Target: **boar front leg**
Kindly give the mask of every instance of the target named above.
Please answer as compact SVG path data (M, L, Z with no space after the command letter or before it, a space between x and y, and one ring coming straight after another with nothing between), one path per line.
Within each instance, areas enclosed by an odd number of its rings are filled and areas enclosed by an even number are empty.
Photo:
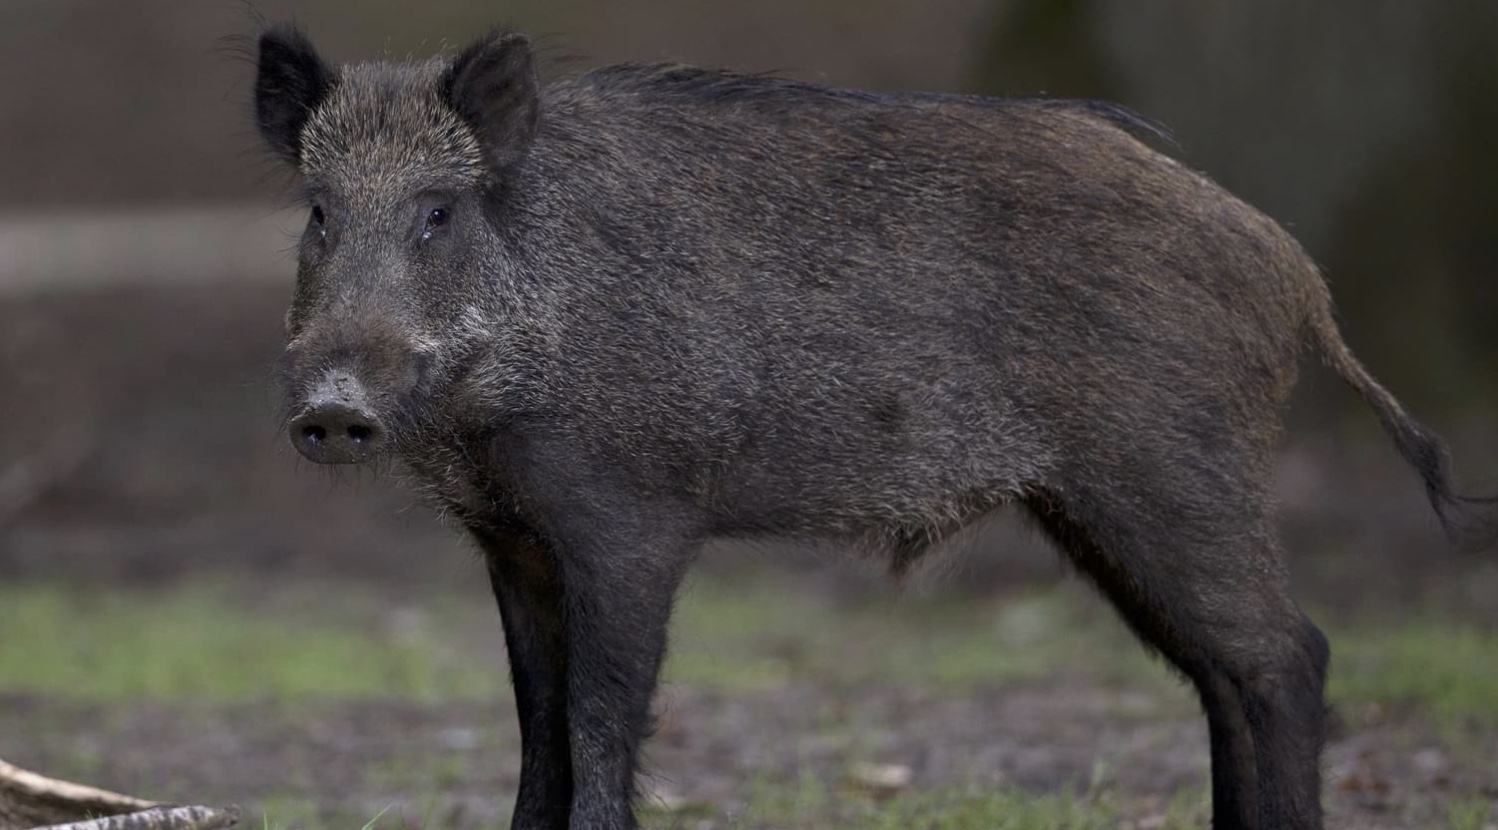
M562 557L564 613L568 646L567 705L574 785L572 830L620 830L637 827L631 806L637 794L635 783L637 751L651 728L650 706L666 647L668 622L675 594L690 556L690 546L682 537L651 535L644 538L627 533L610 540L597 539L567 547Z
M643 472L628 470L625 458L600 458L561 438L520 434L494 447L494 467L506 472L554 558L565 647L565 716L571 763L571 830L626 830L637 826L633 813L637 753L652 724L650 708L666 646L668 624L676 591L700 544L706 522L691 504L670 498L668 482L642 489Z
M542 545L521 535L511 535L484 528L471 529L486 555L491 584L502 618L521 733L522 774L511 824L513 830L567 830L574 790L566 708L566 649L560 576L554 555Z

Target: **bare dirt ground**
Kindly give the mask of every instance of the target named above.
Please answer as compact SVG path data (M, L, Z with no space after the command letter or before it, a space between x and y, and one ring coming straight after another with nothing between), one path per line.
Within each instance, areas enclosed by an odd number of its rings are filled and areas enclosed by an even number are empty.
M459 543L389 482L352 477L340 484L297 463L276 431L275 400L267 382L276 352L286 285L206 285L29 294L0 301L0 580L102 585L162 584L206 574L241 575L262 585L342 578L402 599L472 577ZM668 807L658 823L692 828L774 826L754 814L766 788L794 789L818 781L843 799L883 799L879 786L859 784L859 765L890 765L910 772L901 792L1008 786L1034 793L1104 793L1145 828L1177 793L1202 793L1207 760L1204 725L1184 694L1167 698L1065 672L1040 680L945 692L895 683L851 686L798 681L778 688L727 692L678 686L663 693L661 729L648 750L657 802ZM385 808L432 827L494 827L506 816L518 776L518 743L510 701L434 705L408 701L99 704L26 694L0 696L0 755L13 763L156 799L254 804L292 816L312 813L331 826L358 826ZM1413 479L1370 430L1366 441L1341 450L1313 435L1293 440L1282 467L1287 533L1305 594L1317 606L1351 614L1435 607L1484 627L1498 623L1498 577L1490 562L1442 551ZM1392 828L1447 826L1447 802L1498 799L1498 760L1455 740L1418 711L1346 712L1327 756L1329 827ZM1061 578L1062 570L1031 538L1000 526L960 570L953 597ZM867 576L840 577L822 564L784 565L779 577L835 595ZM1493 450L1453 434L1463 470ZM705 563L711 573L747 567L731 555Z
M1158 701L1063 676L1041 682L946 696L885 687L855 689L802 686L769 692L708 693L669 688L663 696L663 723L648 751L653 804L670 806L661 824L700 828L772 826L755 809L766 789L794 791L809 779L850 803L882 794L857 776L869 764L908 770L911 778L898 789L913 791L1011 786L1038 795L1068 790L1102 796L1144 826L1180 793L1195 797L1205 787L1206 739L1201 719L1179 709L1161 714ZM158 799L254 805L283 822L313 804L323 827L359 826L383 810L416 826L466 828L502 826L519 779L518 737L510 701L434 706L394 701L294 706L259 704L220 706L141 704L108 708L13 696L0 699L0 731L12 761ZM1457 764L1438 732L1418 719L1394 715L1345 733L1327 751L1329 828L1446 828L1448 797L1498 799L1498 761L1473 767Z

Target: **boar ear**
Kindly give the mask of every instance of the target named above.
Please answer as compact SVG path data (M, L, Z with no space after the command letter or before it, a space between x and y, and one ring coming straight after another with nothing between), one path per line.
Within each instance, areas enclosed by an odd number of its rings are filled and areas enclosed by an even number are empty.
M255 108L260 132L273 151L295 165L298 161L301 145L301 133L310 115L327 94L335 79L334 71L323 62L308 39L294 26L283 24L264 31L259 40Z
M442 91L449 104L475 131L492 168L500 172L520 159L529 147L539 121L539 85L529 41L524 34L504 29L495 29L457 56L443 75Z

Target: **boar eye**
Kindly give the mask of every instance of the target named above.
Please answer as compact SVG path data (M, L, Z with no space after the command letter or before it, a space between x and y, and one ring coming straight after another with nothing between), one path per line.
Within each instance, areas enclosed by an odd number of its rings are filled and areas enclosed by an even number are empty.
M325 215L323 209L319 206L315 205L311 208L310 215L310 220L312 227L316 229L320 235L326 235L325 220Z
M446 207L439 207L430 209L426 216L425 223L421 236L423 241L430 240L438 229L450 222L450 210Z

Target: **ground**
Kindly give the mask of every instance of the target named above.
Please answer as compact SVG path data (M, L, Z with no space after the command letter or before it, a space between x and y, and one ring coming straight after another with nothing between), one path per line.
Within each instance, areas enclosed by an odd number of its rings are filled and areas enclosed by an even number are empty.
M660 725L648 751L649 826L694 828L1035 827L1194 827L1205 822L1207 749L1204 726L1187 691L1128 638L1106 608L1073 582L985 599L825 586L799 573L713 565L688 588L659 705ZM46 584L7 587L0 595L0 631L29 633L0 643L0 729L7 760L51 774L163 800L241 804L252 827L502 827L518 780L518 740L497 622L477 581L441 592L258 580L180 582L168 588L82 591ZM1498 635L1422 614L1390 627L1332 626L1339 659L1331 687L1340 722L1326 760L1329 828L1483 828L1498 820L1498 662Z

